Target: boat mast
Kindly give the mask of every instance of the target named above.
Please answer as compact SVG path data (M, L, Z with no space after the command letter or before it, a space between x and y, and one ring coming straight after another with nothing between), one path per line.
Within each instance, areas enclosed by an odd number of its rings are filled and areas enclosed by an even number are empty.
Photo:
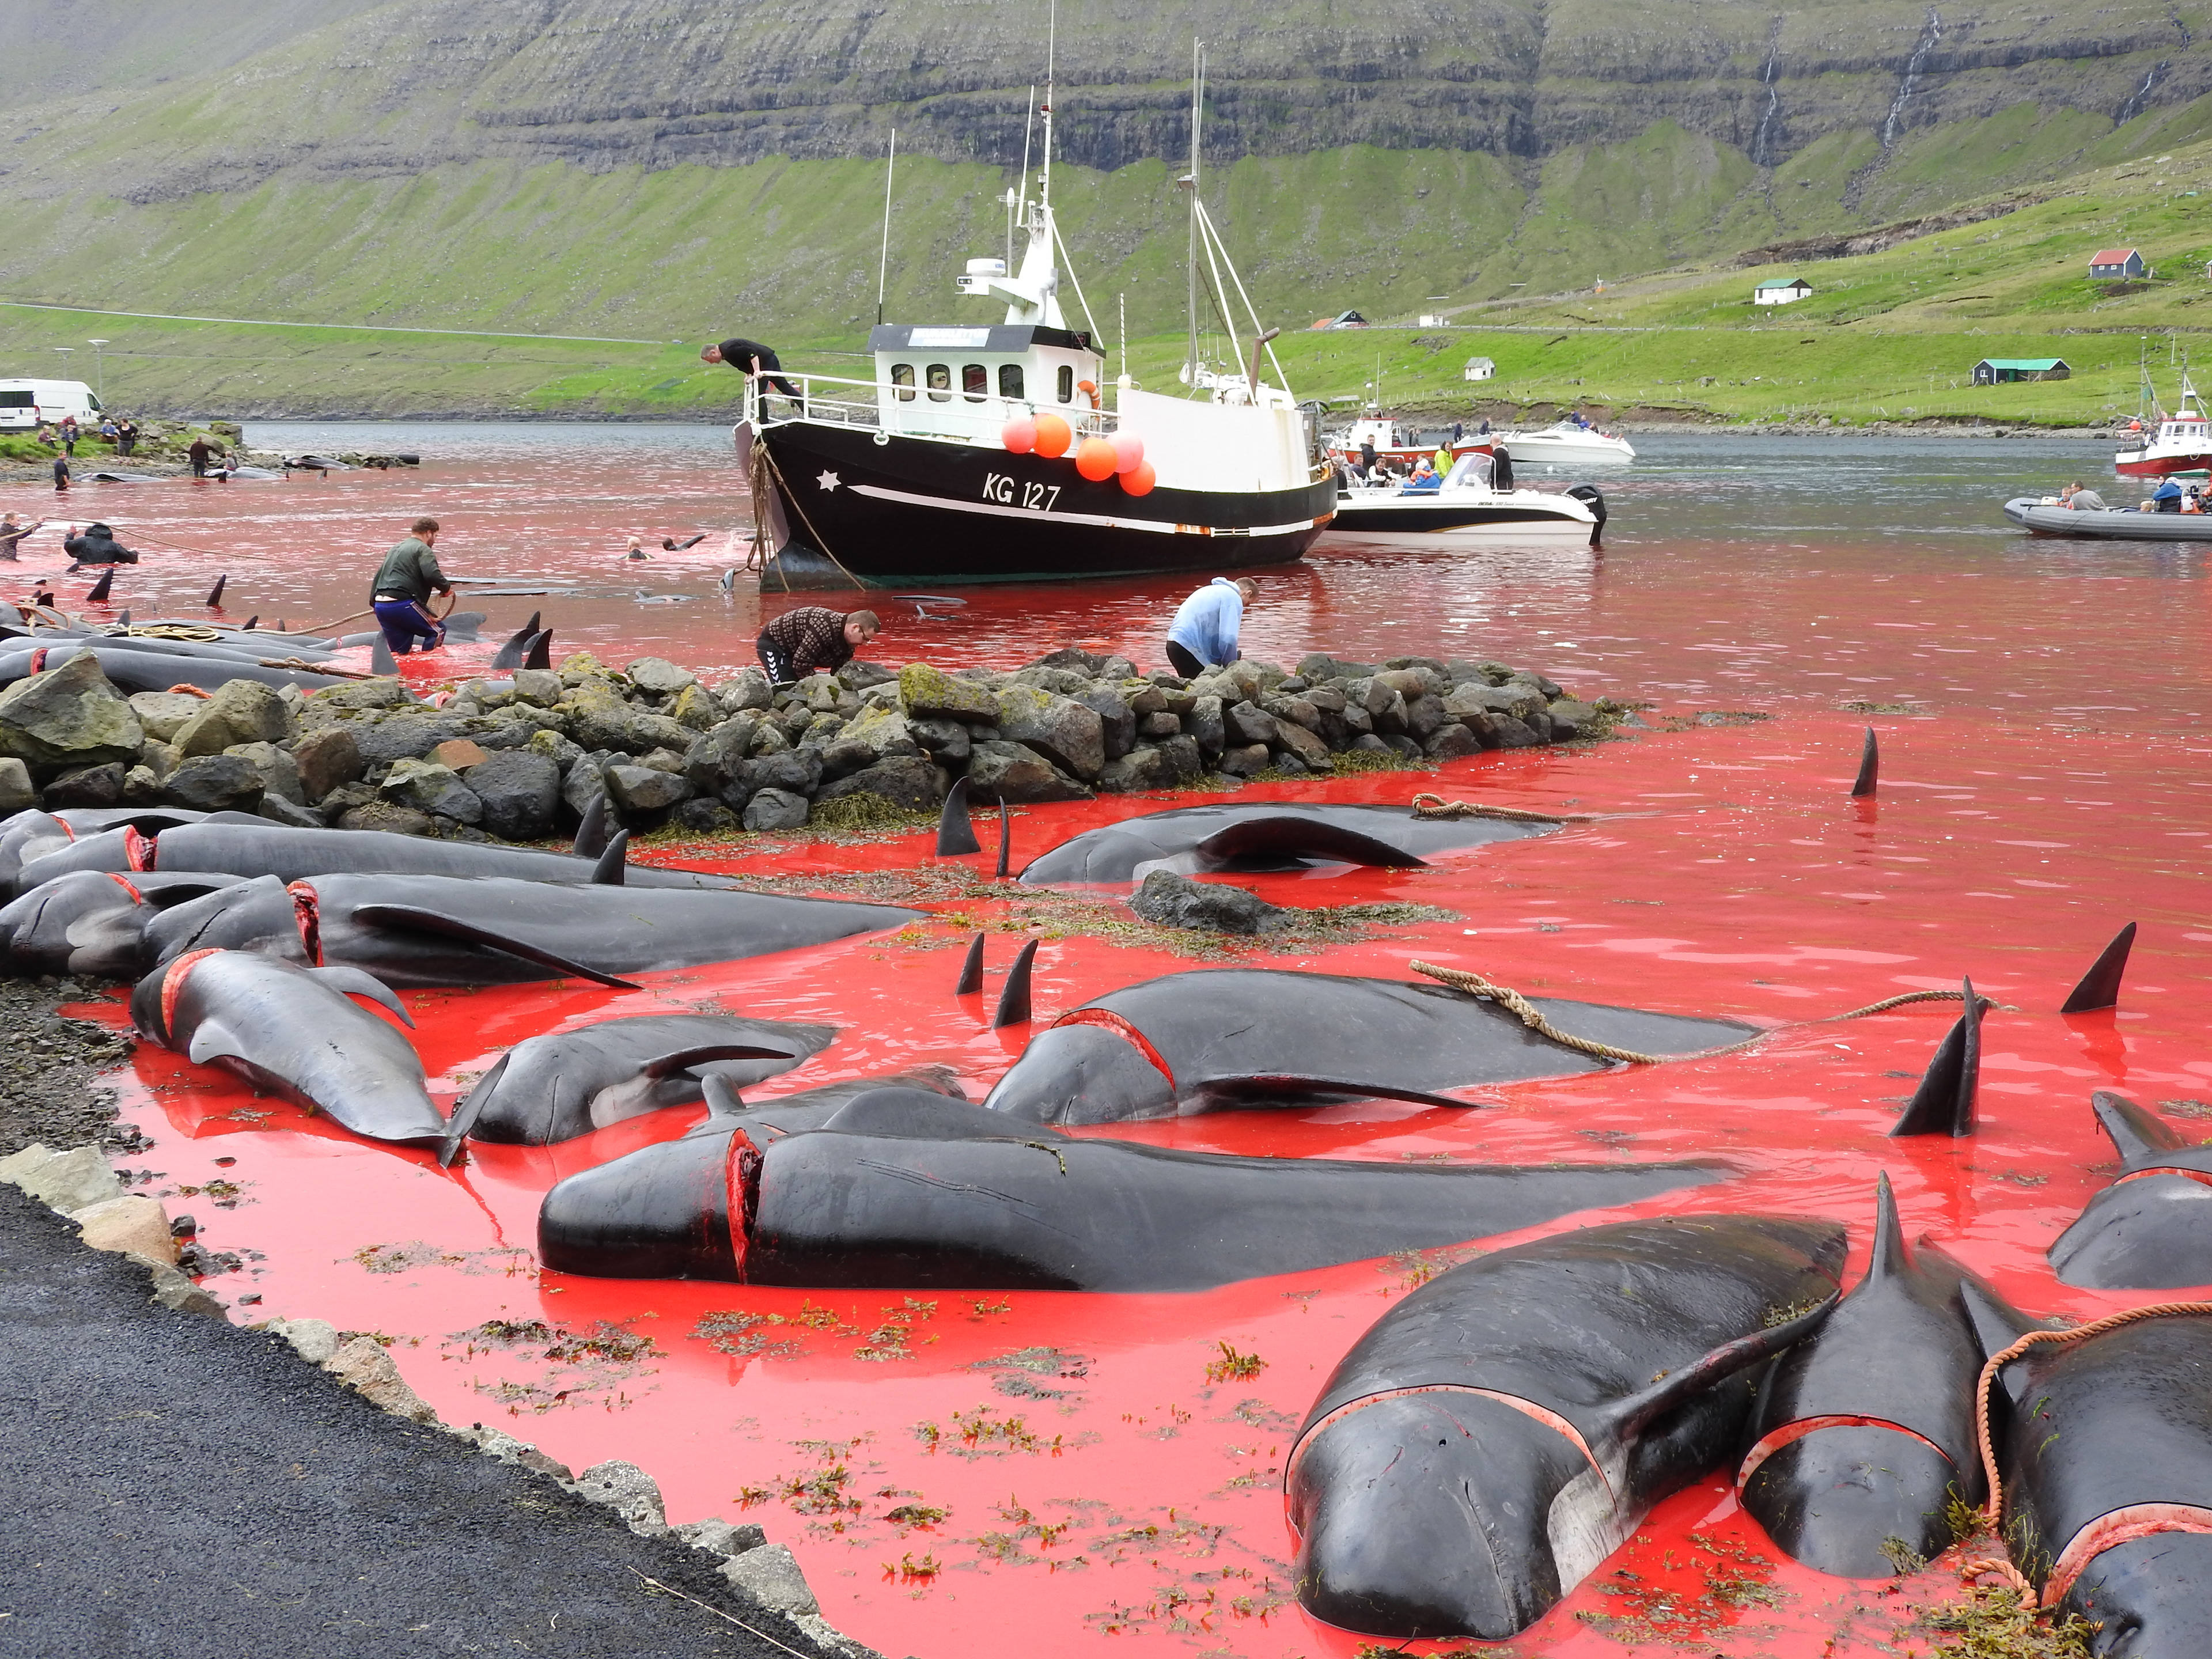
M1185 383L1196 392L1199 362L1198 340L1198 299L1200 238L1198 211L1205 59L1202 42L1194 40L1193 70L1188 171L1180 184L1191 193L1188 261L1188 342Z
M888 247L891 218L893 180L895 173L896 131L894 126L890 135L886 172L886 190L879 268L879 283L877 324L879 327L884 324L887 282Z

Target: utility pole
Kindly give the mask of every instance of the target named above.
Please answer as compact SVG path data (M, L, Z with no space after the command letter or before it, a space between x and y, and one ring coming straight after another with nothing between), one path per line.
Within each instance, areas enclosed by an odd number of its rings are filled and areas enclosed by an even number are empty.
M111 341L102 338L93 338L87 341L95 349L96 374L96 393L104 406L104 361L101 349Z

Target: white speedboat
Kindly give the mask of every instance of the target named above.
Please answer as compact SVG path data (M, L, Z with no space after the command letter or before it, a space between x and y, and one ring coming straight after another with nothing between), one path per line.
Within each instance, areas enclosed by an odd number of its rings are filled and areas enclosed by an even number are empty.
M1635 452L1626 438L1606 433L1569 418L1538 431L1496 433L1490 441L1508 450L1516 463L1556 465L1565 462L1579 465L1627 465L1635 459Z
M1577 485L1576 494L1492 487L1492 458L1473 454L1459 460L1437 488L1352 485L1339 490L1335 515L1320 538L1323 545L1443 545L1568 540L1597 544L1607 514L1602 495L1593 486Z

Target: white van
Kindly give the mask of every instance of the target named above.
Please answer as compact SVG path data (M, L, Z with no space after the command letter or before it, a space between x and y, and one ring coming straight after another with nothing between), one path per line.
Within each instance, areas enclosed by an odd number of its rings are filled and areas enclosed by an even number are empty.
M57 423L66 416L74 415L81 425L96 425L103 410L100 400L88 384L73 380L25 379L0 379L0 431L33 431L41 420Z

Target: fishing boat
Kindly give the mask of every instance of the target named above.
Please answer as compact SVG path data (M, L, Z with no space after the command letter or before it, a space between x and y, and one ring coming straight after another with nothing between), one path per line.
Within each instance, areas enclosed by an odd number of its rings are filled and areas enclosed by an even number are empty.
M1066 258L1051 200L1052 103L1050 68L1042 106L1043 162L1032 194L1026 156L1019 187L1008 190L1008 257L969 258L957 292L1005 308L998 322L878 323L869 339L872 379L787 373L749 377L738 445L748 461L763 541L775 550L762 574L764 588L1033 581L1169 572L1205 573L1288 562L1302 556L1335 511L1335 486L1312 415L1293 398L1248 295L1205 209L1198 189L1203 55L1194 76L1189 173L1191 343L1178 395L1142 389L1125 374L1109 381L1100 331ZM1236 356L1234 366L1200 361L1199 307L1201 290ZM1071 287L1086 326L1073 327L1060 301ZM1026 236L1019 266L1010 270L1014 225Z
M1624 437L1603 432L1569 416L1540 430L1507 432L1496 434L1492 443L1507 447L1516 462L1555 465L1570 463L1581 466L1602 465L1627 465L1634 461L1636 451Z
M2130 509L2078 510L2062 506L2056 497L2022 497L2006 501L2002 510L2008 520L2038 536L2146 541L2212 542L2212 514L2149 511Z
M2212 427L2185 366L2181 376L2179 409L2170 415L2160 408L2147 372L2143 382L2148 419L2140 415L2130 425L2136 447L2118 452L2114 460L2115 471L2127 477L2161 477L2177 474L2203 474L2212 471Z
M1478 454L1461 458L1437 487L1350 485L1339 491L1336 514L1321 538L1326 546L1409 545L1453 547L1474 544L1566 540L1598 544L1606 514L1602 494L1591 485L1561 493L1494 487L1492 457Z
M1445 453L1455 461L1468 455L1492 453L1492 440L1468 431L1463 422L1431 428L1416 428L1384 415L1372 406L1346 428L1329 435L1325 444L1330 459L1348 468L1364 467L1366 449L1372 446L1377 465L1407 471L1420 459Z

